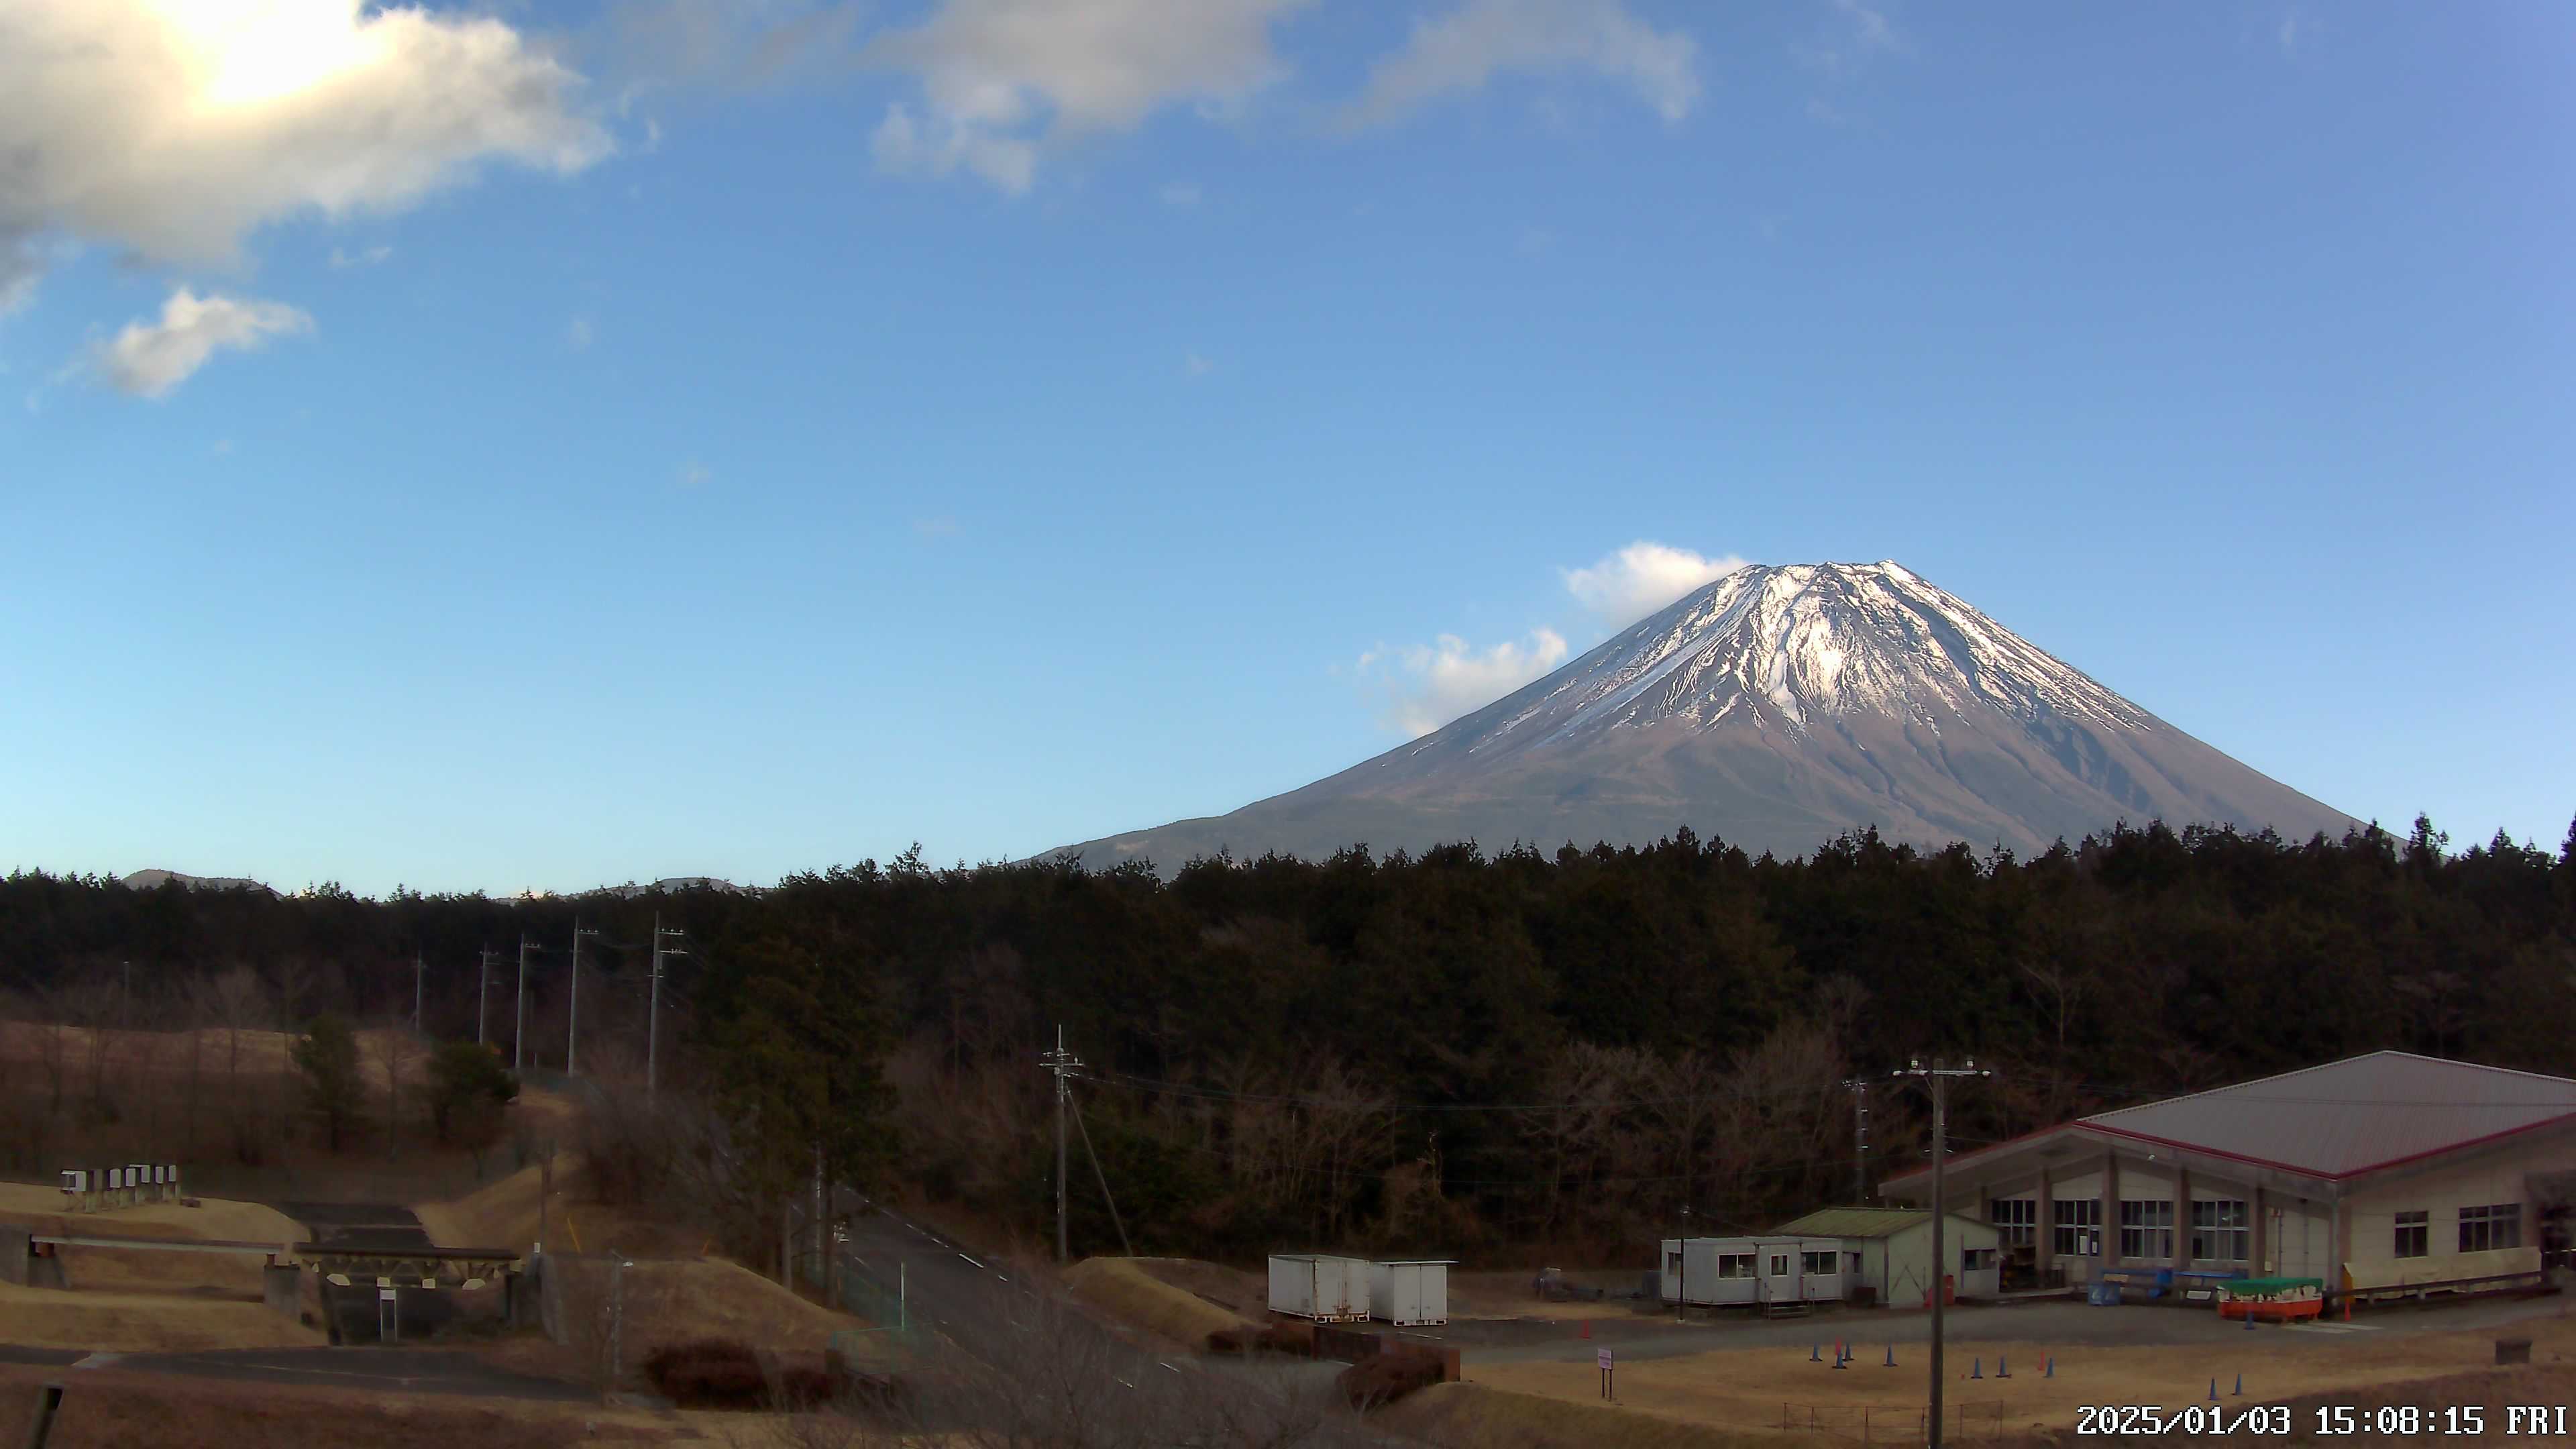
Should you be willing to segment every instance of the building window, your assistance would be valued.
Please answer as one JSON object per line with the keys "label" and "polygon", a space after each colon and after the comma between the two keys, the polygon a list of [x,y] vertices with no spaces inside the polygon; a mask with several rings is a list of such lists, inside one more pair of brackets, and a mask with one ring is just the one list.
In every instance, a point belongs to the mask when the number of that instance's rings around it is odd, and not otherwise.
{"label": "building window", "polygon": [[1684,1270],[1682,1252],[1675,1251],[1668,1254],[1666,1272],[1668,1276],[1678,1277]]}
{"label": "building window", "polygon": [[1838,1253],[1832,1251],[1802,1253],[1803,1272],[1809,1275],[1836,1275]]}
{"label": "building window", "polygon": [[2425,1211],[2401,1211],[2394,1214],[2394,1233],[2393,1256],[2397,1258],[2427,1257],[2429,1249],[2429,1213]]}
{"label": "building window", "polygon": [[2519,1247],[2521,1240],[2519,1229],[2520,1204],[2501,1204],[2486,1206],[2460,1208],[2458,1215],[2459,1251],[2468,1252]]}
{"label": "building window", "polygon": [[2123,1258],[2143,1260],[2170,1260],[2173,1252],[2173,1203],[2169,1200],[2124,1200],[2121,1204],[2120,1253]]}
{"label": "building window", "polygon": [[1854,1275],[1859,1275],[1863,1270],[1863,1254],[1856,1252],[1846,1253],[1846,1271]]}
{"label": "building window", "polygon": [[2195,1201],[2192,1206],[2191,1258],[2196,1261],[2247,1261],[2250,1231],[2247,1203],[2235,1200]]}
{"label": "building window", "polygon": [[1786,1254],[1772,1254],[1771,1259],[1770,1276],[1786,1276],[1789,1271],[1790,1256]]}
{"label": "building window", "polygon": [[2100,1251],[2101,1205],[2098,1198],[2059,1200],[2054,1203],[2053,1253],[2065,1256],[2098,1256]]}
{"label": "building window", "polygon": [[1991,1221],[1998,1229],[2000,1242],[2009,1245],[2030,1245],[2036,1241],[2036,1201],[2032,1199],[1996,1199],[1990,1205]]}
{"label": "building window", "polygon": [[1997,1250],[1989,1248],[1966,1249],[1962,1254],[1963,1271],[1975,1271],[1992,1270],[1996,1267]]}
{"label": "building window", "polygon": [[1755,1254],[1719,1254],[1717,1261],[1717,1276],[1722,1279],[1735,1278],[1751,1278],[1757,1276]]}

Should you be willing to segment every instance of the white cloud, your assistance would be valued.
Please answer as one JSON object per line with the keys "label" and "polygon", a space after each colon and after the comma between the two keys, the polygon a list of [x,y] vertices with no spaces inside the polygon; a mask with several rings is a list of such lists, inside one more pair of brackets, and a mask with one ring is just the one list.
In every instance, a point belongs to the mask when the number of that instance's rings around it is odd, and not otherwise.
{"label": "white cloud", "polygon": [[1035,180],[1036,148],[1029,140],[983,134],[971,127],[934,118],[927,126],[915,120],[908,107],[895,103],[871,134],[871,152],[880,170],[897,175],[943,177],[962,167],[1013,196],[1025,192]]}
{"label": "white cloud", "polygon": [[1705,557],[1692,551],[1641,539],[1588,567],[1560,571],[1567,588],[1577,601],[1616,630],[1745,565],[1747,561],[1733,556]]}
{"label": "white cloud", "polygon": [[1853,22],[1856,42],[1865,49],[1895,49],[1900,41],[1885,13],[1870,8],[1858,0],[1833,0],[1834,8]]}
{"label": "white cloud", "polygon": [[246,234],[270,220],[315,211],[329,217],[400,210],[494,157],[568,174],[609,151],[606,133],[571,109],[578,78],[497,19],[335,0],[4,0],[0,15],[0,238],[57,231],[128,247],[148,260],[169,263],[231,263]]}
{"label": "white cloud", "polygon": [[588,350],[595,338],[593,324],[587,316],[576,315],[568,322],[564,336],[565,344],[569,350],[577,352]]}
{"label": "white cloud", "polygon": [[1384,664],[1392,668],[1381,672],[1389,695],[1385,722],[1415,738],[1488,704],[1554,669],[1568,654],[1567,640],[1549,628],[1538,628],[1524,641],[1507,641],[1479,651],[1454,635],[1441,635],[1434,645],[1392,651],[1382,646],[1363,653],[1357,664],[1364,675]]}
{"label": "white cloud", "polygon": [[878,165],[898,174],[945,175],[962,167],[1008,192],[1024,192],[1033,180],[1039,145],[1055,137],[1131,129],[1158,108],[1185,101],[1221,108],[1239,104],[1286,73],[1269,40],[1272,22],[1312,0],[942,0],[919,25],[879,34],[861,50],[867,62],[913,73],[923,87],[923,115],[892,105],[871,140]]}
{"label": "white cloud", "polygon": [[358,267],[379,265],[388,260],[394,251],[390,245],[377,245],[353,254],[335,246],[328,257],[331,268],[344,270]]}
{"label": "white cloud", "polygon": [[1210,359],[1194,351],[1184,354],[1183,371],[1189,377],[1202,377],[1215,370],[1215,363]]}
{"label": "white cloud", "polygon": [[[869,7],[854,0],[612,0],[603,10],[600,26],[585,36],[604,70],[621,82],[621,113],[648,91],[677,87],[749,90],[827,73],[847,59],[851,43]],[[659,130],[648,120],[648,151]]]}
{"label": "white cloud", "polygon": [[711,480],[713,474],[707,466],[696,460],[690,460],[683,463],[677,471],[677,480],[680,486],[692,488],[700,486]]}
{"label": "white cloud", "polygon": [[313,324],[309,315],[282,303],[209,295],[201,298],[182,286],[166,300],[159,323],[132,322],[97,350],[96,361],[112,385],[131,395],[160,399],[206,364],[219,349],[255,350],[271,335],[309,333]]}
{"label": "white cloud", "polygon": [[1193,183],[1174,182],[1164,185],[1159,192],[1160,199],[1167,206],[1175,208],[1188,208],[1197,206],[1202,198],[1201,188]]}
{"label": "white cloud", "polygon": [[1343,122],[1352,128],[1387,121],[1446,93],[1477,90],[1498,71],[1588,68],[1609,79],[1625,82],[1668,123],[1688,114],[1700,94],[1694,39],[1679,30],[1659,32],[1630,13],[1622,0],[1469,0],[1438,20],[1418,22],[1407,46],[1376,63],[1363,96],[1343,109]]}
{"label": "white cloud", "polygon": [[29,305],[33,300],[44,269],[44,261],[30,237],[0,227],[0,317],[5,317]]}
{"label": "white cloud", "polygon": [[[1800,63],[1831,80],[1848,80],[1856,76],[1873,56],[1883,53],[1903,53],[1906,44],[1885,13],[1857,0],[1831,0],[1831,7],[1844,23],[1820,25],[1816,41],[1793,44],[1790,51]],[[1810,103],[1810,113],[1821,119],[1839,119],[1828,107],[1820,114],[1819,103]]]}

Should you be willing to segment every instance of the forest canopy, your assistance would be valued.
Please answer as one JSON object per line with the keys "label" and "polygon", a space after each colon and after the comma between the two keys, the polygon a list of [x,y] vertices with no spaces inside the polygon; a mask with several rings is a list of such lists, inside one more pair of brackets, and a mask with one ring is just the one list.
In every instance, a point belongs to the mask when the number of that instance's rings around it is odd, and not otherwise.
{"label": "forest canopy", "polygon": [[[112,880],[19,873],[0,883],[0,978],[29,1000],[128,972],[146,986],[250,967],[290,987],[294,1014],[408,1015],[422,960],[421,1011],[433,1036],[473,1036],[478,949],[569,943],[576,915],[601,938],[585,945],[584,1031],[635,1033],[654,923],[686,927],[689,955],[668,961],[663,1048],[709,1096],[770,1102],[771,1115],[811,1114],[841,1160],[1035,1230],[1051,1205],[1052,1096],[1037,1059],[1058,1029],[1089,1065],[1077,1094],[1088,1135],[1139,1249],[1244,1254],[1295,1243],[1475,1252],[1512,1244],[1634,1244],[1679,1222],[1750,1225],[1855,1194],[1852,1077],[1875,1078],[1870,1182],[1920,1163],[1919,1111],[1884,1076],[1913,1056],[1972,1054],[1998,1074],[1954,1103],[1956,1141],[1996,1140],[2081,1113],[2388,1047],[2576,1075],[2576,828],[2557,855],[2497,839],[2459,852],[2424,820],[2404,839],[2373,829],[2300,843],[2224,830],[2123,827],[2027,860],[1958,846],[1926,853],[1858,831],[1793,861],[1756,857],[1685,831],[1649,848],[1440,848],[1415,856],[1195,861],[1164,880],[1142,863],[1099,872],[1068,861],[934,870],[919,854],[792,877],[766,891],[522,898],[125,888]],[[1115,1242],[1086,1168],[1074,1171],[1078,1239]],[[888,1125],[835,1126],[830,1102],[890,1116]],[[540,973],[541,1012],[555,1009],[564,952]],[[832,1073],[858,1055],[893,1088]]]}

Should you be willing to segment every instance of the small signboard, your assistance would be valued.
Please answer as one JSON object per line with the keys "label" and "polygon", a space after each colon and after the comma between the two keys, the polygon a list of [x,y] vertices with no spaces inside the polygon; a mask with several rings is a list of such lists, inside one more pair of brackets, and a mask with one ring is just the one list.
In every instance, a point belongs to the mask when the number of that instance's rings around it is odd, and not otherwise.
{"label": "small signboard", "polygon": [[1613,1351],[1607,1348],[1597,1350],[1596,1358],[1598,1367],[1605,1371],[1613,1369]]}
{"label": "small signboard", "polygon": [[1612,1350],[1605,1348],[1596,1350],[1596,1361],[1601,1374],[1601,1397],[1605,1400],[1614,1400],[1614,1375]]}

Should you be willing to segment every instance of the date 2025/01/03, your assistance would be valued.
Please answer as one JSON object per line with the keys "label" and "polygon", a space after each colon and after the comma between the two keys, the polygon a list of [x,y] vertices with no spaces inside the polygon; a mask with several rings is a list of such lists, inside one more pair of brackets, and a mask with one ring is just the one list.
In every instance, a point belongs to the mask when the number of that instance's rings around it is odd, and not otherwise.
{"label": "date 2025/01/03", "polygon": [[[2079,1408],[2076,1432],[2079,1436],[2186,1434],[2288,1435],[2294,1430],[2293,1411],[2286,1405],[2262,1405],[2236,1410],[2208,1404],[2176,1409],[2139,1405],[2108,1405]],[[2481,1436],[2488,1432],[2489,1409],[2479,1405],[2362,1407],[2330,1405],[2313,1408],[2313,1434],[2320,1436]],[[2504,1435],[2566,1436],[2569,1431],[2566,1405],[2513,1405],[2497,1409]]]}

